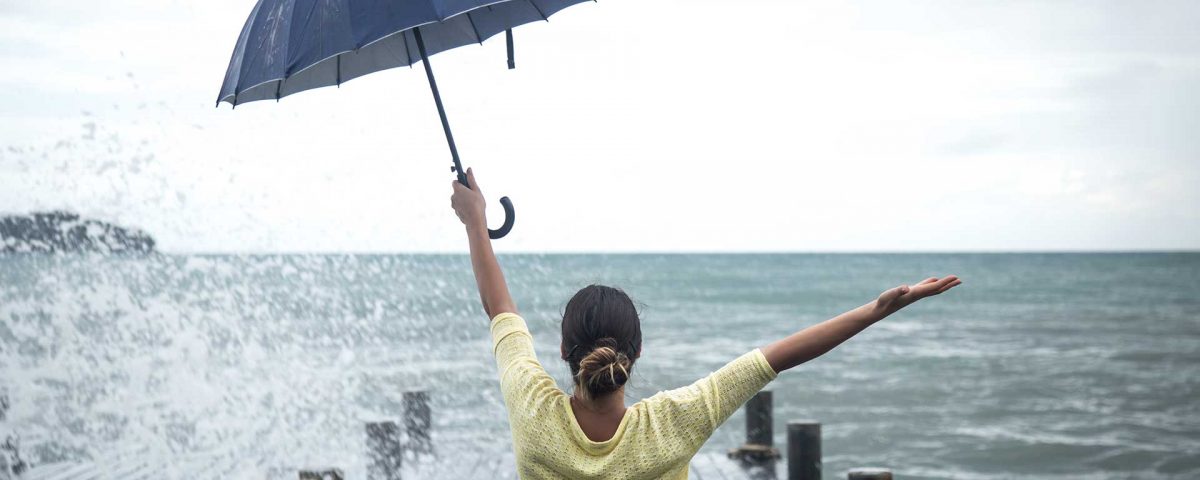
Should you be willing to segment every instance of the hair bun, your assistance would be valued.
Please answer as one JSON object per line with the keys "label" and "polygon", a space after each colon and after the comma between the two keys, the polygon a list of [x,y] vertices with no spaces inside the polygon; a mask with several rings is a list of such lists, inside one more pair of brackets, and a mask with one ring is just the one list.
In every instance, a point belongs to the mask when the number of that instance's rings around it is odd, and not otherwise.
{"label": "hair bun", "polygon": [[609,336],[596,340],[594,349],[580,361],[577,376],[577,382],[588,397],[594,397],[615,391],[622,387],[628,380],[632,362],[630,358],[619,350],[617,341]]}

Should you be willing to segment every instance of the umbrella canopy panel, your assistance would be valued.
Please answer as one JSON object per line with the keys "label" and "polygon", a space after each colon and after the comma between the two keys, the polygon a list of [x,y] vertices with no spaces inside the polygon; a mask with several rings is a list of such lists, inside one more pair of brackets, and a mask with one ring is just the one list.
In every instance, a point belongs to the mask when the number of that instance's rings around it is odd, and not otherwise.
{"label": "umbrella canopy panel", "polygon": [[564,8],[587,0],[511,0],[498,2],[486,0],[258,0],[238,38],[218,99],[235,105],[258,100],[277,99],[308,89],[340,84],[354,78],[384,69],[410,65],[422,59],[411,29],[420,27],[428,55],[473,43],[479,43],[496,34],[525,23],[542,20]]}

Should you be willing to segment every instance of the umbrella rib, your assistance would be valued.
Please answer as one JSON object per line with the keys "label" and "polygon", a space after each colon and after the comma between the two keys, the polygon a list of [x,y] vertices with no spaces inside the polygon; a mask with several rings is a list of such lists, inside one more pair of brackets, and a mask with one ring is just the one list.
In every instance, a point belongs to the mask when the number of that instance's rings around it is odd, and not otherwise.
{"label": "umbrella rib", "polygon": [[408,66],[412,67],[413,61],[410,50],[409,45],[407,38],[407,31],[405,31],[400,34],[404,42],[404,47],[406,55],[408,62]]}
{"label": "umbrella rib", "polygon": [[[226,80],[222,86],[222,91],[232,75],[232,83],[231,88],[234,99],[234,104],[236,107],[236,98],[242,74],[244,73],[243,65],[246,54],[245,49],[245,43],[241,40],[247,36],[252,29],[261,7],[261,2],[254,6],[242,29],[238,42],[235,46],[231,55],[230,66],[227,71]],[[218,106],[223,99],[218,99]],[[239,57],[239,44],[241,54]],[[225,98],[230,97],[226,94]],[[236,63],[237,67],[233,67]]]}
{"label": "umbrella rib", "polygon": [[[224,93],[217,102],[236,106],[245,100],[249,102],[283,96],[283,86],[292,76],[303,77],[290,93],[328,85],[326,74],[300,75],[308,69],[327,70],[330,57],[335,61],[334,83],[338,86],[348,80],[342,70],[342,56],[353,52],[355,59],[361,59],[360,49],[382,41],[379,60],[355,61],[350,74],[358,76],[392,67],[383,58],[394,53],[394,34],[403,34],[400,47],[405,49],[405,56],[396,56],[396,60],[413,67],[419,58],[414,40],[407,38],[416,34],[415,26],[381,35],[363,45],[355,44],[368,38],[350,38],[351,42],[340,42],[341,36],[326,37],[309,31],[319,24],[337,21],[336,15],[344,15],[347,10],[342,4],[355,0],[324,0],[318,4],[335,5],[339,7],[328,11],[312,3],[293,0],[259,0],[243,28],[230,63],[223,86]],[[491,15],[498,14],[506,20],[520,24],[537,19],[546,21],[564,5],[574,5],[588,0],[525,0],[537,16],[529,15],[529,10],[520,11],[514,0],[473,0],[475,8],[464,8],[457,14],[446,16],[447,20],[460,14],[467,17],[475,43],[482,44],[484,32],[474,18],[476,13],[483,15],[489,38],[495,34],[494,28],[505,31],[505,25],[495,23]],[[459,23],[445,29],[433,28],[440,33],[432,38],[430,51],[450,49],[472,41]],[[396,8],[396,2],[386,0],[377,2],[388,12]],[[319,59],[330,49],[347,48]],[[406,21],[410,11],[395,12]],[[411,18],[417,22],[429,19],[423,15]],[[368,37],[375,37],[377,32],[370,29]],[[435,21],[427,21],[420,26],[439,23]],[[270,82],[276,83],[275,88],[270,88]]]}
{"label": "umbrella rib", "polygon": [[548,21],[548,18],[534,0],[528,0],[528,2],[538,13],[542,18],[544,21]]}
{"label": "umbrella rib", "polygon": [[471,15],[470,10],[465,14],[471,26],[474,33],[478,43],[482,45],[482,40],[481,36]]}

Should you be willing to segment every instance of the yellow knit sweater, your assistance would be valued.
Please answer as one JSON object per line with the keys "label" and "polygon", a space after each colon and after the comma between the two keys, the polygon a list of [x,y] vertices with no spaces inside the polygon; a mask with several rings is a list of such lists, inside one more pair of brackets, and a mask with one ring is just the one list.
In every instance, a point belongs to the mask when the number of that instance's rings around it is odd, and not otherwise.
{"label": "yellow knit sweater", "polygon": [[612,438],[601,442],[590,441],[574,418],[569,395],[560,390],[538,361],[534,353],[531,336],[524,320],[516,314],[502,313],[492,320],[491,331],[502,391],[509,415],[519,477],[525,480],[567,479],[687,479],[690,460],[717,427],[746,401],[777,376],[759,349],[754,349],[716,371],[688,386],[658,393],[629,407]]}

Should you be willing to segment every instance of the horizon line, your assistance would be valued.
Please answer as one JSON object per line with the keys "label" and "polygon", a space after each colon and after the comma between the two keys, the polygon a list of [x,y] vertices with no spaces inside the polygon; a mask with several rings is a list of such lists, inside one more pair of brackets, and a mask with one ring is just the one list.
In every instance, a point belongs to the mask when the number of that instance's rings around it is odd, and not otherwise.
{"label": "horizon line", "polygon": [[[1200,254],[1200,249],[1038,249],[1020,250],[982,249],[978,250],[733,250],[726,251],[710,250],[681,251],[647,250],[575,251],[571,250],[555,251],[528,251],[496,252],[497,256],[527,255],[540,256],[569,255],[1001,255],[1024,254]],[[353,255],[374,256],[397,255],[430,256],[463,256],[470,254],[466,251],[448,251],[426,250],[402,251],[335,251],[313,250],[255,251],[207,251],[201,250],[189,251],[160,250],[153,252],[166,255],[195,256],[241,255],[245,256],[264,255]]]}

